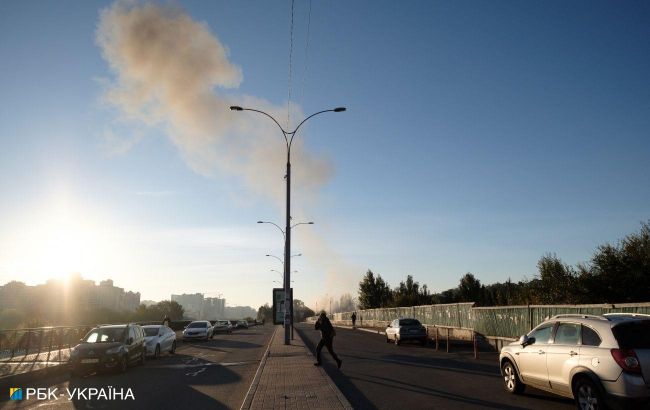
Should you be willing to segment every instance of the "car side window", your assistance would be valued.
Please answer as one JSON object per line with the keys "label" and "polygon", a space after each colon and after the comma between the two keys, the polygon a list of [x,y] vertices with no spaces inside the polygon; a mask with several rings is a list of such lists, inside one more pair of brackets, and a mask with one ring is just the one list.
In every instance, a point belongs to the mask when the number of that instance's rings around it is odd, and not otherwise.
{"label": "car side window", "polygon": [[136,339],[134,329],[133,327],[129,327],[128,338],[131,338],[134,342]]}
{"label": "car side window", "polygon": [[560,323],[557,329],[554,342],[555,344],[570,345],[578,345],[580,340],[580,331],[581,325],[573,323]]}
{"label": "car side window", "polygon": [[548,324],[543,326],[536,329],[529,334],[529,338],[535,338],[535,344],[547,344],[551,336],[553,326],[552,322]]}
{"label": "car side window", "polygon": [[588,327],[583,325],[582,328],[582,345],[589,346],[599,346],[601,342],[601,339],[597,333],[592,329]]}

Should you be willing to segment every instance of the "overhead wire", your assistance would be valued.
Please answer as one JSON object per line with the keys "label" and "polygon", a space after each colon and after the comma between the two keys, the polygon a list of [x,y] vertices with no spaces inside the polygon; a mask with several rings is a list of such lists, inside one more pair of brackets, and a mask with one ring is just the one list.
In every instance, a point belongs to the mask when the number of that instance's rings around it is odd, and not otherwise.
{"label": "overhead wire", "polygon": [[290,115],[291,107],[290,109],[291,100],[292,78],[292,63],[293,41],[294,19],[294,6],[295,0],[291,0],[291,13],[290,36],[289,58],[288,71],[288,87],[287,110],[287,129],[291,128],[290,127]]}
{"label": "overhead wire", "polygon": [[312,2],[313,1],[309,0],[308,18],[307,23],[307,28],[305,48],[305,54],[304,67],[301,87],[300,102],[301,106],[305,105],[304,104],[304,93],[306,81],[308,70],[309,50],[310,40],[310,29]]}

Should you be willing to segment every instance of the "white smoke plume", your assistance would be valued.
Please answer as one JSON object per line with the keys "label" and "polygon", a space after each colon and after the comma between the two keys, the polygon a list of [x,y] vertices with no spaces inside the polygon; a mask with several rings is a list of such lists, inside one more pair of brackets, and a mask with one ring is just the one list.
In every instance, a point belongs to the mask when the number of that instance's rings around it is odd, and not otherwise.
{"label": "white smoke plume", "polygon": [[[249,106],[265,111],[278,118],[286,114],[286,107],[275,106],[267,101],[250,96],[228,97],[222,94],[224,90],[238,87],[243,80],[242,69],[228,60],[228,50],[209,30],[206,24],[194,21],[178,7],[119,1],[101,12],[96,38],[97,43],[115,75],[115,79],[107,84],[104,99],[119,112],[122,120],[162,130],[179,150],[184,159],[192,169],[204,175],[213,175],[217,170],[240,178],[253,192],[272,198],[279,205],[283,203],[284,188],[281,182],[286,156],[282,134],[271,121],[254,113],[229,111],[229,105]],[[292,161],[300,170],[292,181],[292,188],[308,197],[314,194],[331,176],[332,168],[329,162],[306,153],[299,137],[292,148]],[[116,152],[132,146],[110,130],[105,133],[121,143]],[[294,118],[301,118],[304,114],[294,105],[291,109]]]}
{"label": "white smoke plume", "polygon": [[[286,158],[283,136],[272,121],[256,113],[230,111],[229,106],[240,105],[265,111],[277,118],[286,118],[286,106],[278,106],[257,97],[225,95],[224,91],[238,88],[243,80],[242,69],[229,60],[228,50],[209,29],[207,24],[195,21],[177,7],[133,2],[118,1],[101,12],[95,39],[115,76],[105,84],[104,100],[118,111],[121,120],[130,125],[141,125],[133,140],[118,135],[114,129],[105,131],[109,142],[115,142],[114,153],[123,153],[141,138],[142,129],[158,129],[172,141],[188,165],[198,173],[208,176],[223,173],[237,177],[255,194],[272,199],[280,210],[284,208],[285,195],[284,175]],[[321,187],[331,178],[333,168],[327,160],[311,155],[304,150],[305,127],[292,146],[292,165],[297,172],[292,174],[292,196],[301,202],[294,207],[294,215],[307,214],[299,208],[316,201]],[[347,292],[352,289],[340,285],[354,284],[351,271],[320,237],[309,233],[302,249],[314,256],[323,267],[328,280],[326,291],[333,293],[339,290]],[[291,117],[303,119],[304,115],[299,107],[291,105]]]}

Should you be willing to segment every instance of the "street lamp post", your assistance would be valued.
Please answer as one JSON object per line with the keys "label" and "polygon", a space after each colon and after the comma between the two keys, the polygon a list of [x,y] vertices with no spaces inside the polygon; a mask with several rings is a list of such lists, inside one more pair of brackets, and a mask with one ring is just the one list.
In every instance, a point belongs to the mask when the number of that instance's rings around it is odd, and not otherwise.
{"label": "street lamp post", "polygon": [[[291,188],[291,168],[290,157],[292,141],[299,129],[306,121],[315,116],[327,112],[342,112],[346,111],[346,107],[339,107],[314,113],[302,120],[294,130],[290,132],[286,131],[273,116],[263,111],[239,106],[230,106],[231,111],[250,111],[259,113],[269,118],[280,128],[285,140],[287,151],[286,178],[286,219],[285,240],[285,262],[284,266],[285,274],[284,282],[285,306],[292,307],[293,302],[290,292],[290,263],[291,241],[291,214],[290,210]],[[290,309],[285,309],[284,322],[284,345],[290,345],[290,328],[291,321]]]}

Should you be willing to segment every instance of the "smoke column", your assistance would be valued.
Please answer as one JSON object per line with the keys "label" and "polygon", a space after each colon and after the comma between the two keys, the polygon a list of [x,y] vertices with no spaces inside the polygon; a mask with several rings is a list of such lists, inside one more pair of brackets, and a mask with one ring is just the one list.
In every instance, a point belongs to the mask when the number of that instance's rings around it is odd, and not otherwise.
{"label": "smoke column", "polygon": [[[255,114],[230,112],[229,105],[251,106],[267,112],[277,118],[286,118],[286,106],[276,106],[262,99],[249,96],[240,96],[235,100],[222,94],[224,90],[237,88],[243,80],[242,69],[228,59],[228,49],[210,31],[206,24],[194,21],[177,7],[118,1],[101,12],[96,35],[96,41],[115,76],[113,80],[107,83],[103,97],[108,104],[116,109],[122,121],[148,129],[154,128],[162,131],[178,149],[186,163],[198,173],[209,176],[219,172],[238,177],[253,193],[272,199],[281,210],[284,206],[285,192],[281,179],[284,174],[286,155],[281,134],[275,125],[266,118]],[[302,133],[292,145],[292,162],[298,171],[292,179],[292,190],[302,201],[317,201],[318,193],[332,175],[331,164],[304,151]],[[341,261],[322,240],[311,233],[305,232],[305,252],[312,251],[327,266],[328,282],[340,289]],[[291,109],[291,118],[305,118],[300,108],[294,105]],[[296,209],[294,215],[301,215],[300,209]],[[106,135],[115,136],[112,130]]]}

